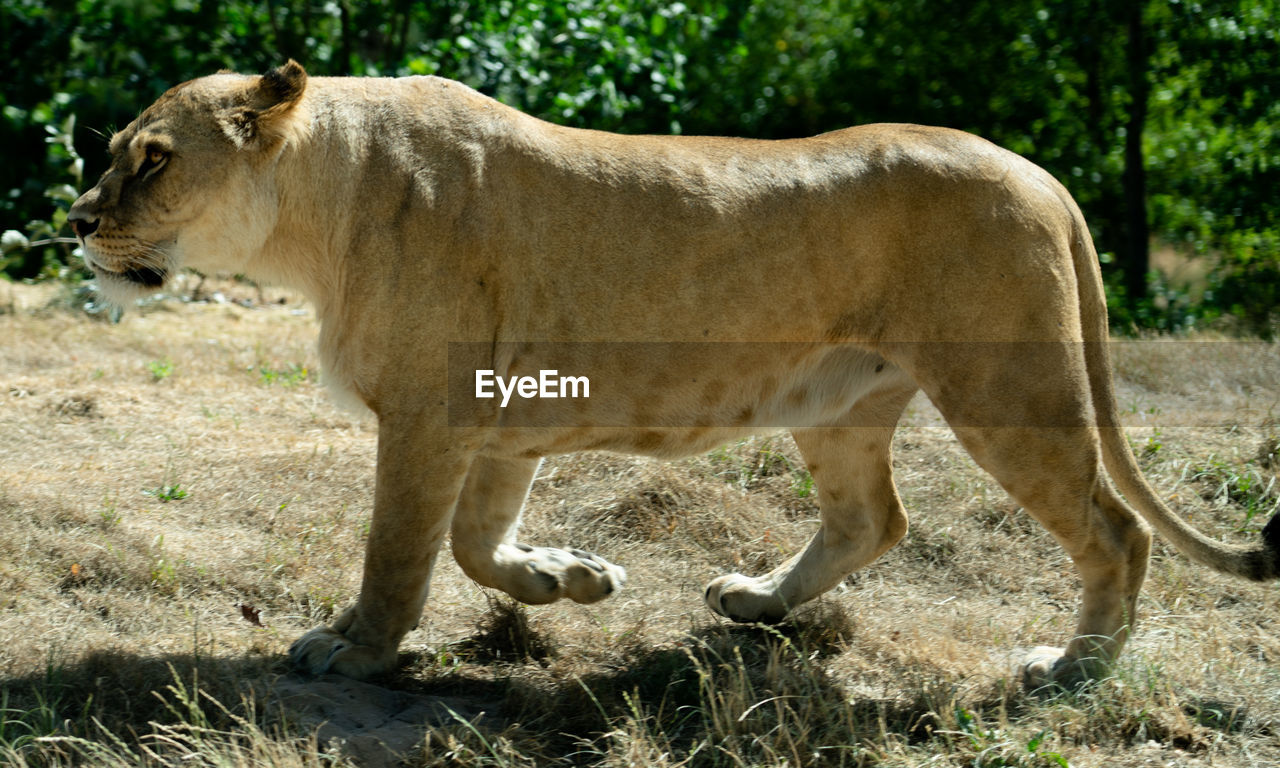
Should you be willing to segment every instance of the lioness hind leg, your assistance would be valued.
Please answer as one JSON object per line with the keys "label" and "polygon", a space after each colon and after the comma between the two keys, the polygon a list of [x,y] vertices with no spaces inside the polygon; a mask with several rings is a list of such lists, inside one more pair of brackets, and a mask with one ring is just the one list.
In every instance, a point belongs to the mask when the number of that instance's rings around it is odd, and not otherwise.
{"label": "lioness hind leg", "polygon": [[515,539],[520,513],[539,463],[537,459],[505,459],[479,458],[472,466],[453,518],[452,545],[455,558],[467,575],[480,584],[502,590],[516,599],[529,604],[544,604],[566,597],[580,603],[591,603],[605,598],[625,583],[625,570],[583,550],[534,547],[519,543]]}
{"label": "lioness hind leg", "polygon": [[1145,578],[1151,544],[1151,534],[1145,523],[1115,494],[1101,477],[1094,477],[1092,492],[1062,497],[1063,504],[1040,504],[1027,510],[1048,529],[1070,555],[1082,579],[1083,595],[1075,633],[1064,649],[1038,647],[1022,662],[1021,675],[1024,686],[1032,690],[1048,685],[1070,685],[1104,676],[1120,652],[1135,624],[1137,598]]}
{"label": "lioness hind leg", "polygon": [[818,492],[822,526],[802,552],[768,574],[754,578],[738,574],[725,575],[711,582],[706,591],[706,603],[717,613],[738,621],[777,621],[786,615],[788,611],[834,587],[848,574],[874,561],[905,534],[908,522],[892,478],[890,447],[895,423],[916,389],[913,384],[899,386],[867,396],[841,422],[859,426],[795,429],[792,433],[813,477]]}
{"label": "lioness hind leg", "polygon": [[[1105,674],[1133,628],[1137,596],[1145,576],[1152,535],[1145,524],[1105,483],[1082,343],[1063,339],[1040,342],[911,344],[896,348],[891,359],[909,371],[935,404],[971,456],[1065,548],[1081,577],[1084,594],[1076,630],[1063,649],[1040,649],[1023,667],[1024,680],[1031,688],[1051,683],[1070,684]],[[1055,340],[1072,319],[1054,314],[1053,308],[1069,306],[1046,297],[1037,312],[1017,316],[1029,323],[1024,333]]]}
{"label": "lioness hind leg", "polygon": [[1135,625],[1137,596],[1144,580],[1152,537],[1145,523],[1120,500],[1103,478],[1095,432],[1083,427],[956,427],[955,432],[968,451],[1067,551],[1081,577],[1084,592],[1076,631],[1064,649],[1039,648],[1026,659],[1021,674],[1028,689],[1053,684],[1066,685],[1105,675]]}

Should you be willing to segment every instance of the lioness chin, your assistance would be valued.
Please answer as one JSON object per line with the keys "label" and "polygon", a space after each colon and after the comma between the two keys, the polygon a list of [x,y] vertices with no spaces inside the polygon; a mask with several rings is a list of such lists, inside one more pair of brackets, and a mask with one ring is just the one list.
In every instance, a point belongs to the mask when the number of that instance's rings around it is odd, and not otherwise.
{"label": "lioness chin", "polygon": [[[874,560],[903,537],[908,523],[891,475],[890,442],[898,417],[917,389],[927,393],[973,458],[1064,545],[1082,576],[1083,604],[1075,636],[1026,660],[1025,681],[1031,686],[1104,673],[1132,630],[1152,539],[1143,518],[1186,555],[1213,568],[1260,581],[1280,574],[1280,523],[1270,522],[1256,547],[1232,547],[1203,537],[1161,503],[1140,474],[1119,424],[1106,345],[1107,321],[1096,255],[1080,211],[1062,186],[1036,166],[967,133],[908,125],[872,125],[789,142],[616,135],[551,126],[443,78],[311,78],[293,61],[262,76],[216,75],[177,85],[111,140],[112,165],[69,215],[105,296],[121,302],[159,288],[180,268],[229,271],[296,286],[316,304],[326,379],[377,415],[379,445],[373,518],[359,599],[331,625],[306,633],[290,651],[304,669],[362,677],[391,669],[399,642],[423,612],[431,569],[445,535],[468,576],[529,603],[600,601],[625,583],[625,571],[592,553],[519,544],[516,522],[541,456],[590,448],[672,457],[704,451],[747,430],[789,427],[815,481],[822,525],[805,550],[764,576],[726,575],[711,581],[704,598],[713,611],[739,621],[776,620]],[[509,383],[552,370],[589,382],[589,395],[551,399],[479,397],[484,375]]]}

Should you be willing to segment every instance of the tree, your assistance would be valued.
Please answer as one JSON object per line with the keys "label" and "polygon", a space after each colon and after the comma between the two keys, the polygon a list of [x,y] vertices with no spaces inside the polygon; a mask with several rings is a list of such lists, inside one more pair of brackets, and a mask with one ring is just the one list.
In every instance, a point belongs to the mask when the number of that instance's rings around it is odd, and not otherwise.
{"label": "tree", "polygon": [[[459,79],[517,107],[562,124],[628,132],[685,132],[782,138],[874,121],[923,122],[971,130],[1032,159],[1063,180],[1083,207],[1103,259],[1117,321],[1165,326],[1225,312],[1264,326],[1274,311],[1280,279],[1280,191],[1278,0],[960,0],[942,5],[922,0],[586,0],[331,0],[191,0],[166,5],[117,0],[0,0],[0,43],[24,74],[0,82],[0,139],[10,151],[0,170],[0,216],[4,229],[23,229],[32,218],[57,223],[47,192],[64,193],[72,164],[57,136],[74,114],[87,179],[103,170],[103,140],[83,128],[120,126],[172,83],[224,68],[259,72],[294,56],[314,74],[440,74]],[[1148,251],[1152,238],[1219,262],[1200,304],[1172,301],[1166,285],[1151,282]],[[24,278],[65,260],[64,252],[12,249],[4,272]]]}

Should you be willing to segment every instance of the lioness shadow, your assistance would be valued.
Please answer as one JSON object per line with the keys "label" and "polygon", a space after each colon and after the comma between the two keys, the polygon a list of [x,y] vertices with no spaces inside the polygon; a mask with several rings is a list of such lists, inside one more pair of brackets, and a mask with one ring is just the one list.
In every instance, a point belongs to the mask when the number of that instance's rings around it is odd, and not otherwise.
{"label": "lioness shadow", "polygon": [[[655,746],[681,760],[707,746],[729,750],[748,763],[787,753],[805,757],[805,765],[846,764],[851,746],[897,738],[914,745],[954,731],[965,712],[1003,712],[1015,719],[1028,704],[1022,694],[995,686],[959,697],[955,685],[905,669],[903,683],[879,694],[830,672],[832,661],[849,651],[854,632],[841,612],[804,609],[795,620],[776,626],[710,623],[658,644],[623,639],[589,660],[561,658],[555,639],[530,620],[523,605],[494,599],[470,636],[451,644],[402,652],[399,670],[365,683],[336,676],[304,677],[291,672],[283,653],[223,657],[194,653],[156,655],[104,649],[24,677],[0,678],[3,744],[46,736],[75,736],[104,748],[171,748],[212,733],[247,744],[255,738],[276,739],[285,745],[310,742],[317,751],[341,754],[353,763],[374,768],[423,759],[424,750],[467,751],[502,761],[493,749],[510,748],[512,756],[539,757],[539,762],[574,764],[569,755],[604,754],[616,739],[652,739]],[[1201,723],[1228,732],[1239,728],[1245,715],[1231,707],[1223,722],[1205,720],[1218,709],[1194,700],[1188,703]],[[40,743],[67,763],[87,758],[89,748],[72,740]],[[122,740],[113,744],[103,728]]]}
{"label": "lioness shadow", "polygon": [[41,740],[39,748],[73,764],[92,758],[101,749],[118,751],[125,760],[143,750],[192,749],[210,738],[228,745],[234,740],[246,745],[254,739],[314,739],[317,751],[339,752],[361,766],[396,765],[412,753],[429,729],[462,722],[497,730],[503,728],[496,715],[502,702],[493,685],[481,685],[464,694],[425,694],[404,690],[391,678],[366,683],[338,676],[304,677],[293,672],[283,654],[219,657],[195,653],[141,654],[118,650],[98,650],[66,664],[49,663],[42,673],[0,679],[0,744],[13,747],[29,746],[42,737],[71,737]]}
{"label": "lioness shadow", "polygon": [[770,750],[785,752],[805,743],[805,764],[824,764],[816,756],[828,749],[833,764],[842,764],[840,751],[889,731],[914,742],[926,740],[943,725],[934,713],[950,704],[928,690],[911,699],[854,695],[827,670],[826,661],[847,650],[851,629],[842,613],[803,609],[798,619],[776,626],[713,623],[658,645],[623,640],[593,663],[557,658],[556,644],[530,625],[522,606],[498,600],[472,636],[432,653],[406,654],[407,671],[387,684],[434,695],[488,685],[502,701],[501,717],[487,724],[519,724],[506,731],[480,730],[490,742],[498,734],[515,743],[535,741],[541,754],[559,756],[606,749],[609,739],[635,737],[627,729],[640,728],[677,756],[699,749],[698,744],[729,746],[742,758],[764,758]]}

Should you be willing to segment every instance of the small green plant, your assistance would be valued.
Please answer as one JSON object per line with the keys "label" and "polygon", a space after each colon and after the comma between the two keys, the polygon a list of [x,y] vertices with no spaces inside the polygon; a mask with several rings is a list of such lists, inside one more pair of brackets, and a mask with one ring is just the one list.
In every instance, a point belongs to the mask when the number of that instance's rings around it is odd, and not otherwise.
{"label": "small green plant", "polygon": [[1145,458],[1154,459],[1164,447],[1162,439],[1162,434],[1159,429],[1155,429],[1152,434],[1147,439],[1142,449],[1142,454]]}
{"label": "small green plant", "polygon": [[1026,747],[1027,751],[1031,756],[1040,758],[1044,763],[1059,766],[1062,768],[1071,768],[1068,760],[1059,753],[1055,751],[1041,751],[1040,747],[1044,742],[1049,734],[1049,731],[1041,731],[1029,741]]}
{"label": "small green plant", "polygon": [[1244,518],[1237,531],[1252,531],[1255,519],[1265,521],[1280,508],[1280,492],[1275,474],[1266,475],[1256,466],[1250,463],[1240,465],[1231,463],[1219,458],[1211,457],[1208,464],[1184,470],[1183,478],[1200,484],[1203,489],[1200,494],[1207,500],[1223,504],[1232,504],[1243,508]]}
{"label": "small green plant", "polygon": [[795,470],[796,476],[792,483],[792,488],[798,499],[806,499],[812,494],[814,487],[814,480],[811,473],[806,469]]}
{"label": "small green plant", "polygon": [[188,491],[176,484],[171,485],[162,485],[155,488],[147,489],[143,491],[144,495],[150,496],[162,502],[169,502],[183,499],[188,496]]}
{"label": "small green plant", "polygon": [[295,386],[308,379],[310,372],[306,366],[300,363],[289,363],[282,368],[274,368],[263,365],[257,367],[260,383],[267,385],[277,384],[286,387]]}
{"label": "small green plant", "polygon": [[1157,405],[1148,406],[1144,407],[1140,402],[1134,401],[1127,407],[1126,412],[1133,415],[1160,415],[1162,412],[1161,408]]}
{"label": "small green plant", "polygon": [[109,495],[103,498],[102,506],[98,511],[100,525],[105,529],[112,528],[119,524],[123,516],[117,507],[116,500]]}
{"label": "small green plant", "polygon": [[41,691],[36,691],[36,706],[29,708],[19,708],[10,706],[10,690],[0,690],[0,752],[16,752],[44,737],[57,733],[61,720],[58,712],[59,704],[57,699],[47,700]]}
{"label": "small green plant", "polygon": [[773,447],[771,440],[766,439],[759,448],[746,455],[742,455],[749,440],[740,441],[731,449],[724,445],[707,454],[715,469],[715,477],[749,491],[768,478],[786,476],[791,477],[791,490],[799,500],[809,498],[814,490],[814,479],[803,463],[794,462],[784,452]]}
{"label": "small green plant", "polygon": [[164,549],[164,534],[158,534],[151,544],[152,561],[149,571],[150,584],[166,591],[173,591],[178,583],[178,576],[176,567],[172,560],[166,556]]}
{"label": "small green plant", "polygon": [[174,370],[174,364],[172,360],[167,357],[163,359],[150,361],[146,366],[151,375],[154,382],[160,382],[172,375]]}
{"label": "small green plant", "polygon": [[1016,768],[1049,767],[1070,768],[1069,761],[1059,753],[1054,751],[1042,751],[1042,747],[1051,733],[1044,729],[1030,739],[1024,746],[1020,746],[1021,739],[1011,739],[1008,733],[997,727],[987,728],[979,715],[957,705],[953,710],[957,727],[956,731],[940,731],[939,734],[963,737],[968,742],[967,746],[976,753],[969,764],[981,768]]}

